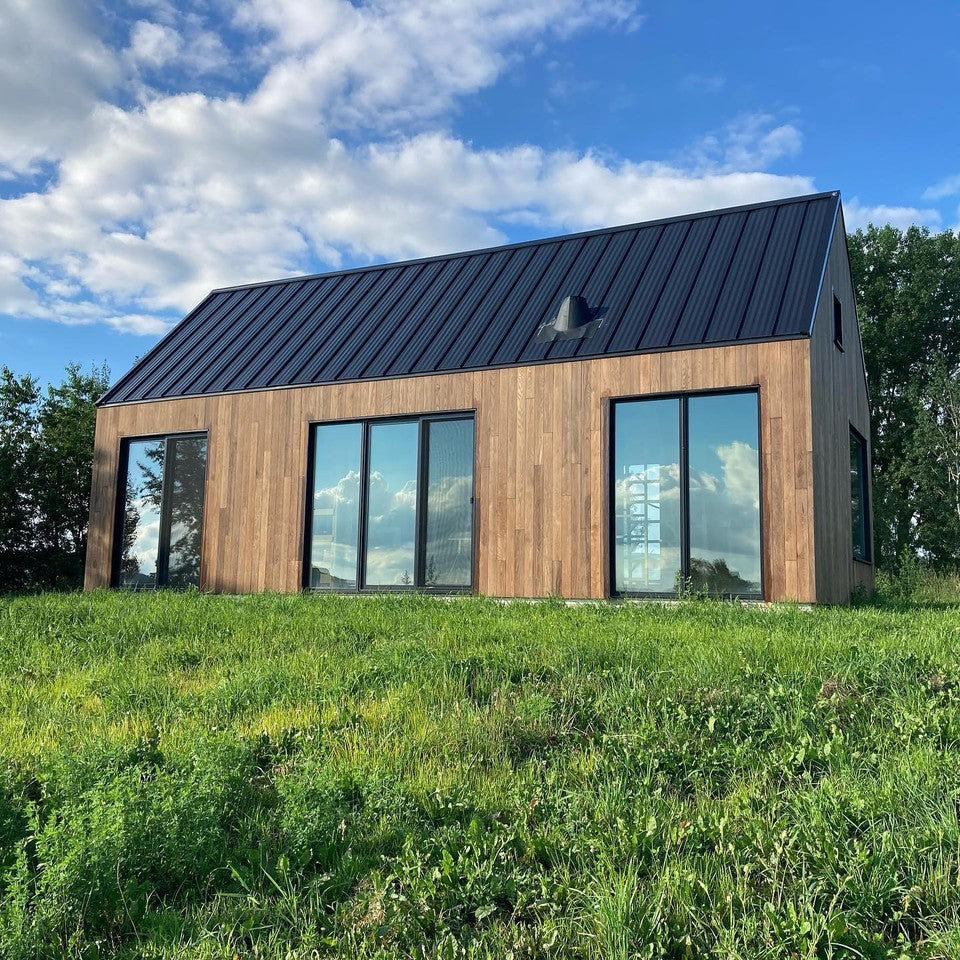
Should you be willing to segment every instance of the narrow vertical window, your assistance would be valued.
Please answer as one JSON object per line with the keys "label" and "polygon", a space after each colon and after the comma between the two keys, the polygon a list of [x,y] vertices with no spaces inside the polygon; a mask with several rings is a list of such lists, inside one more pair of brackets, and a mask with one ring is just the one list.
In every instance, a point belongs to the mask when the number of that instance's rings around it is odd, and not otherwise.
{"label": "narrow vertical window", "polygon": [[759,428],[756,395],[751,393],[689,397],[688,401],[689,497],[689,574],[693,587],[715,595],[759,593],[761,580],[760,537]]}
{"label": "narrow vertical window", "polygon": [[415,421],[370,424],[369,465],[366,478],[367,492],[366,540],[364,553],[365,583],[373,587],[413,586],[416,569],[416,517],[418,474],[418,446],[419,424]]}
{"label": "narrow vertical window", "polygon": [[835,294],[833,300],[833,316],[834,338],[835,345],[841,350],[843,350],[843,313],[841,301]]}
{"label": "narrow vertical window", "polygon": [[681,569],[680,436],[680,402],[676,398],[617,404],[614,443],[615,585],[616,592],[661,594],[673,592]]}
{"label": "narrow vertical window", "polygon": [[119,520],[118,555],[114,581],[121,587],[137,589],[199,585],[207,450],[207,440],[203,434],[127,441],[124,448],[123,507]]}
{"label": "narrow vertical window", "polygon": [[167,444],[168,467],[166,472],[165,497],[168,502],[169,517],[165,526],[166,539],[169,545],[166,556],[166,585],[173,587],[199,585],[207,442],[204,436],[171,438]]}
{"label": "narrow vertical window", "polygon": [[124,497],[118,582],[120,586],[138,589],[156,587],[160,537],[162,489],[165,445],[162,440],[132,441],[127,444],[127,468],[123,486]]}
{"label": "narrow vertical window", "polygon": [[427,478],[423,584],[429,587],[467,587],[472,581],[473,545],[474,425],[472,419],[431,421],[426,422]]}
{"label": "narrow vertical window", "polygon": [[870,541],[868,521],[867,482],[867,467],[866,444],[862,437],[851,428],[850,437],[850,471],[851,493],[852,536],[853,554],[854,558],[866,562],[870,562]]}
{"label": "narrow vertical window", "polygon": [[356,588],[359,532],[362,425],[358,423],[338,423],[316,426],[314,435],[313,490],[310,518],[308,588],[320,590],[351,590]]}

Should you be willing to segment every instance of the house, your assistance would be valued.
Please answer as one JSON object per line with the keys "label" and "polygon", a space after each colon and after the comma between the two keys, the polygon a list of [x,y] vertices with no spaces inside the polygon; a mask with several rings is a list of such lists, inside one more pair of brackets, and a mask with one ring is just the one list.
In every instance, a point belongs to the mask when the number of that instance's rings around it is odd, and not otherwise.
{"label": "house", "polygon": [[832,192],[445,256],[215,290],[101,398],[97,421],[86,588],[197,585],[210,591],[399,590],[473,591],[492,596],[589,598],[674,595],[678,584],[719,594],[776,600],[846,602],[856,589],[872,589],[869,409],[864,368],[839,193]]}

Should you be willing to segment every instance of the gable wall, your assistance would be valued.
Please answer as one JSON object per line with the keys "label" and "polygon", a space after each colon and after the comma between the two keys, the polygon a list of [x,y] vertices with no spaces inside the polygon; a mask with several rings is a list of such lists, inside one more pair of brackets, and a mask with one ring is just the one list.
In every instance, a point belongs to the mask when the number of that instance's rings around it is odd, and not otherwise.
{"label": "gable wall", "polygon": [[197,429],[210,433],[201,577],[204,588],[215,591],[297,591],[301,585],[308,426],[313,421],[476,409],[477,586],[480,593],[497,596],[607,597],[609,399],[643,394],[760,385],[764,576],[767,599],[815,600],[809,341],[800,339],[390,380],[284,389],[103,407],[98,413],[86,581],[87,589],[109,585],[120,438]]}
{"label": "gable wall", "polygon": [[[846,250],[846,237],[841,213],[835,228],[811,343],[815,541],[817,597],[823,602],[846,603],[856,588],[872,591],[874,584],[874,565],[853,559],[849,435],[851,424],[868,442],[868,463],[872,464],[869,407],[854,295]],[[843,314],[843,352],[835,346],[833,335],[833,294],[840,298]],[[867,498],[870,509],[869,524],[872,531],[872,487]]]}

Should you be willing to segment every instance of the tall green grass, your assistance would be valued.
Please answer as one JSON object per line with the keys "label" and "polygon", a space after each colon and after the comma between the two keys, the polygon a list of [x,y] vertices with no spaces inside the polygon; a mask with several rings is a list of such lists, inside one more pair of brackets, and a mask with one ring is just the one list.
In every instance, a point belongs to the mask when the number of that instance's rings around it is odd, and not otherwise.
{"label": "tall green grass", "polygon": [[4,957],[192,957],[948,958],[960,956],[960,606],[947,590],[924,605],[891,588],[886,602],[843,609],[751,608],[715,601],[674,606],[533,604],[417,597],[207,596],[198,593],[57,595],[0,600],[0,954]]}

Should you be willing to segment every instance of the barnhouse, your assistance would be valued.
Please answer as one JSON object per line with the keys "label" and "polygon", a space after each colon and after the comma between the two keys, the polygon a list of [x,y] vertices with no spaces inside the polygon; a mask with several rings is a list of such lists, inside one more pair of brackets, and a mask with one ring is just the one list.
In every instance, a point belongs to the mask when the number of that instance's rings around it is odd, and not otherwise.
{"label": "barnhouse", "polygon": [[98,406],[86,587],[198,587],[211,591],[462,591],[502,597],[663,597],[685,590],[769,600],[845,603],[855,589],[871,589],[870,428],[866,381],[839,194],[832,192],[474,251],[215,290],[109,390]]}

